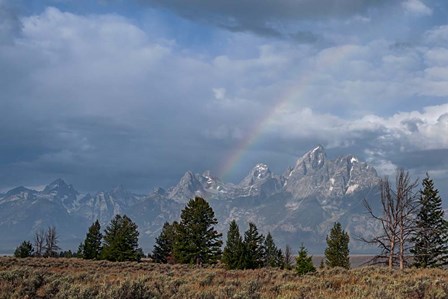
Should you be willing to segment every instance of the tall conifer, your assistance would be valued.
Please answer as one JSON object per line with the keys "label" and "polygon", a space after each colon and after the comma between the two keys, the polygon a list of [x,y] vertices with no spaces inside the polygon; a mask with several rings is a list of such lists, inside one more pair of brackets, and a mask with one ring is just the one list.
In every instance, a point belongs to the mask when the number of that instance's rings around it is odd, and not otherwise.
{"label": "tall conifer", "polygon": [[342,267],[348,269],[350,268],[349,251],[349,246],[348,248],[349,241],[349,237],[348,233],[343,230],[341,224],[338,222],[336,222],[331,230],[329,235],[326,240],[327,242],[327,247],[325,250],[325,262],[326,266],[330,267]]}
{"label": "tall conifer", "polygon": [[173,248],[176,232],[176,228],[178,224],[177,221],[170,225],[167,221],[164,225],[160,234],[156,239],[153,251],[151,256],[155,262],[162,263],[174,262],[173,252]]}
{"label": "tall conifer", "polygon": [[195,199],[191,199],[181,213],[181,220],[176,231],[176,236],[173,248],[176,261],[181,263],[194,264],[212,264],[217,262],[221,255],[221,247],[222,243],[221,238],[222,234],[218,233],[214,227],[218,222],[210,205],[202,197],[195,197]]}
{"label": "tall conifer", "polygon": [[442,200],[438,193],[438,191],[434,186],[432,179],[428,175],[422,182],[424,188],[420,192],[419,204],[420,208],[416,221],[415,235],[412,239],[415,247],[410,251],[414,256],[414,265],[417,267],[426,268],[441,267],[448,264],[448,224],[444,217],[444,212],[442,208]]}
{"label": "tall conifer", "polygon": [[264,245],[264,236],[258,232],[258,229],[254,223],[249,223],[249,229],[245,232],[244,237],[244,245],[243,264],[243,268],[248,269],[254,269],[263,267],[264,261],[265,252]]}
{"label": "tall conifer", "polygon": [[300,248],[296,257],[296,270],[297,274],[302,275],[308,274],[316,271],[312,261],[312,256],[308,256],[308,253],[306,249],[303,244],[302,244]]}
{"label": "tall conifer", "polygon": [[268,232],[264,242],[265,255],[264,258],[264,265],[270,267],[283,267],[284,261],[283,253],[282,253],[281,249],[278,249],[276,245],[270,232]]}
{"label": "tall conifer", "polygon": [[104,236],[104,244],[102,252],[102,257],[108,260],[115,261],[137,261],[142,258],[141,251],[138,247],[138,238],[139,234],[137,225],[127,216],[116,215],[107,227]]}
{"label": "tall conifer", "polygon": [[102,238],[100,222],[97,219],[90,227],[87,234],[82,249],[83,247],[82,254],[83,258],[88,259],[99,259],[101,254],[102,246],[101,247]]}
{"label": "tall conifer", "polygon": [[239,231],[239,227],[234,219],[230,224],[227,236],[226,246],[225,246],[222,257],[222,261],[228,269],[240,269],[244,266],[242,265],[243,251],[243,241]]}

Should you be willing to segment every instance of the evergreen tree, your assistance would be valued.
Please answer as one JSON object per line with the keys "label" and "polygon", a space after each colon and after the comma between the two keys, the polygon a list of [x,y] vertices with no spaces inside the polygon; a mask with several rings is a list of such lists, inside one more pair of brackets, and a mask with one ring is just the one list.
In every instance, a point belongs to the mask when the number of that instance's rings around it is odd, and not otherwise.
{"label": "evergreen tree", "polygon": [[330,234],[326,239],[327,243],[327,247],[325,251],[326,266],[330,267],[342,267],[348,269],[350,268],[349,251],[348,245],[349,243],[349,235],[342,228],[340,223],[336,222],[330,232]]}
{"label": "evergreen tree", "polygon": [[249,229],[245,232],[244,237],[244,243],[243,261],[242,265],[244,269],[255,269],[263,267],[264,261],[265,252],[264,245],[264,236],[258,233],[258,229],[254,223],[249,223]]}
{"label": "evergreen tree", "polygon": [[101,255],[101,251],[102,249],[101,245],[102,239],[101,228],[100,224],[98,220],[96,220],[90,227],[86,236],[86,238],[83,245],[83,255],[82,255],[84,259],[99,259]]}
{"label": "evergreen tree", "polygon": [[62,251],[59,253],[59,257],[64,258],[72,258],[77,256],[70,250],[67,251]]}
{"label": "evergreen tree", "polygon": [[424,188],[420,192],[419,203],[420,209],[416,221],[415,234],[412,239],[415,247],[410,251],[414,256],[414,265],[417,267],[426,268],[441,267],[448,264],[448,224],[444,217],[444,212],[442,206],[442,200],[439,195],[437,190],[434,186],[432,179],[428,176],[422,182]]}
{"label": "evergreen tree", "polygon": [[243,265],[242,266],[243,250],[243,243],[242,238],[239,231],[239,227],[234,219],[230,224],[227,236],[226,246],[225,246],[222,257],[222,261],[228,269],[242,269]]}
{"label": "evergreen tree", "polygon": [[277,252],[276,262],[276,267],[283,269],[285,268],[285,257],[283,253],[282,249],[279,248]]}
{"label": "evergreen tree", "polygon": [[283,255],[281,250],[277,248],[275,244],[272,236],[270,232],[269,232],[266,237],[264,243],[265,254],[264,259],[264,266],[273,267],[283,267]]}
{"label": "evergreen tree", "polygon": [[181,220],[178,227],[173,248],[174,257],[177,262],[192,264],[212,264],[217,262],[221,255],[221,249],[222,243],[221,238],[222,234],[218,233],[214,227],[218,222],[210,205],[202,197],[195,197],[195,199],[191,199],[181,213]]}
{"label": "evergreen tree", "polygon": [[326,268],[325,267],[324,259],[321,259],[319,266],[319,270],[320,268],[321,270]]}
{"label": "evergreen tree", "polygon": [[316,271],[312,261],[312,257],[308,255],[306,248],[302,244],[298,252],[298,254],[296,258],[296,270],[297,274],[302,275],[308,274]]}
{"label": "evergreen tree", "polygon": [[84,252],[84,244],[85,243],[81,242],[78,247],[76,255],[77,258],[83,258]]}
{"label": "evergreen tree", "polygon": [[24,258],[32,256],[34,251],[32,243],[28,241],[23,241],[16,249],[14,253],[14,256],[20,258]]}
{"label": "evergreen tree", "polygon": [[173,246],[175,238],[176,232],[176,228],[178,224],[177,222],[170,224],[166,221],[160,234],[156,239],[156,240],[151,257],[155,262],[159,263],[163,263],[174,262],[173,251]]}
{"label": "evergreen tree", "polygon": [[132,220],[126,216],[116,215],[112,220],[105,230],[104,235],[104,241],[102,253],[102,258],[112,261],[139,261],[141,257],[138,245],[138,238],[139,234],[137,225]]}

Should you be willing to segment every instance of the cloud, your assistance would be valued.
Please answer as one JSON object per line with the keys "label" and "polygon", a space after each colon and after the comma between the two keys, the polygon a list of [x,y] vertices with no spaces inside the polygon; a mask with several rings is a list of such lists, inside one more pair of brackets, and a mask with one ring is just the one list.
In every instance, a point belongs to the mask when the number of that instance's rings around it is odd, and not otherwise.
{"label": "cloud", "polygon": [[[446,85],[448,64],[445,58],[448,47],[437,40],[444,37],[446,27],[434,27],[422,34],[420,44],[396,47],[396,40],[378,39],[364,40],[349,37],[343,42],[315,47],[308,44],[318,37],[306,30],[297,31],[297,38],[311,41],[298,44],[276,39],[266,40],[255,36],[219,32],[219,49],[201,49],[200,53],[170,37],[150,35],[152,28],[139,27],[134,21],[116,14],[84,16],[48,7],[42,13],[20,18],[20,32],[8,46],[0,46],[0,109],[5,112],[0,119],[0,139],[9,141],[0,143],[0,181],[9,186],[17,184],[37,184],[62,176],[84,190],[107,188],[119,183],[141,190],[150,190],[154,185],[171,186],[187,170],[201,172],[206,169],[216,170],[225,158],[248,139],[254,141],[247,149],[246,158],[241,161],[242,176],[254,162],[268,162],[280,172],[299,155],[315,144],[322,143],[334,151],[359,153],[385,173],[396,165],[438,171],[442,168],[423,158],[420,166],[412,163],[412,157],[433,153],[448,148],[447,129]],[[307,19],[359,15],[373,7],[373,2],[347,2],[335,11],[318,10],[314,1],[300,2],[307,11],[291,12]],[[283,3],[269,15],[267,7],[275,2],[261,1],[259,11],[247,12],[255,16],[253,25],[272,26],[266,20],[290,18]],[[223,17],[233,17],[238,26],[244,14],[227,3],[209,2],[201,8],[204,14],[215,13]],[[191,2],[191,9],[176,1],[168,1],[165,5],[178,5],[190,11],[201,2]],[[254,4],[243,0],[242,5]],[[289,5],[299,5],[296,0]]]}
{"label": "cloud", "polygon": [[402,1],[402,5],[405,10],[410,13],[413,14],[421,16],[429,16],[433,13],[432,9],[425,5],[422,1],[416,0],[408,0],[403,2]]}
{"label": "cloud", "polygon": [[11,43],[15,36],[20,32],[21,26],[17,12],[17,10],[11,2],[7,0],[0,0],[0,44]]}
{"label": "cloud", "polygon": [[220,100],[225,99],[226,91],[226,89],[224,88],[214,88],[212,89],[215,97],[215,99]]}
{"label": "cloud", "polygon": [[[186,2],[181,0],[144,0],[143,2],[155,7],[166,9],[190,20],[208,23],[234,31],[250,32],[269,37],[289,37],[285,32],[285,28],[303,21],[314,20],[319,20],[325,18],[345,18],[355,16],[359,18],[366,19],[363,15],[373,8],[380,7],[389,1],[353,0],[322,0],[318,1],[312,0],[304,0],[300,1],[290,0],[281,1],[265,0],[220,0],[216,1],[198,0],[190,1]],[[291,37],[300,41],[311,42],[315,40],[315,34],[306,32],[302,30],[292,32]]]}
{"label": "cloud", "polygon": [[443,26],[438,26],[429,30],[425,33],[425,42],[428,44],[435,46],[445,46],[448,41],[448,25],[441,25]]}
{"label": "cloud", "polygon": [[[2,176],[3,181],[43,179],[63,175],[86,188],[94,187],[88,181],[97,182],[99,187],[124,180],[131,187],[136,184],[142,187],[142,177],[146,177],[146,183],[159,172],[161,178],[175,172],[179,175],[190,167],[181,160],[169,165],[163,165],[161,157],[168,155],[176,156],[175,150],[182,142],[182,151],[201,153],[198,138],[204,138],[195,127],[192,119],[200,119],[201,103],[191,100],[195,98],[206,98],[195,82],[208,81],[206,75],[208,66],[200,61],[173,54],[169,45],[149,41],[145,33],[125,18],[109,15],[83,17],[48,7],[42,14],[23,18],[21,37],[12,47],[0,49],[1,84],[3,88],[0,103],[1,111],[9,111],[0,118],[0,137],[9,141],[0,145]],[[90,180],[80,179],[88,168]],[[191,159],[194,164],[199,156]],[[15,172],[14,176],[9,175],[10,170]],[[181,93],[189,95],[182,98]]]}

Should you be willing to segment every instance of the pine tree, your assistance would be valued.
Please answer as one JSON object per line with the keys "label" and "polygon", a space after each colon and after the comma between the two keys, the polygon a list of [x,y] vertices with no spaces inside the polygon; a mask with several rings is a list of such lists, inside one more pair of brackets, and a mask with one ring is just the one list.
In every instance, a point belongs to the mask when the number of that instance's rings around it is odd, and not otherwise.
{"label": "pine tree", "polygon": [[298,252],[298,254],[296,258],[296,270],[297,274],[302,275],[308,274],[316,271],[312,261],[312,257],[308,255],[306,248],[302,244]]}
{"label": "pine tree", "polygon": [[175,239],[176,232],[176,228],[178,225],[177,221],[170,225],[167,221],[164,225],[160,234],[156,239],[156,240],[151,257],[155,262],[160,263],[170,263],[174,262],[173,251],[173,247]]}
{"label": "pine tree", "polygon": [[326,268],[325,267],[324,259],[321,259],[319,266],[319,270],[320,268],[321,270]]}
{"label": "pine tree", "polygon": [[77,256],[70,250],[67,251],[62,251],[59,253],[59,257],[64,258],[72,258]]}
{"label": "pine tree", "polygon": [[268,232],[264,242],[265,255],[264,258],[264,266],[271,267],[283,267],[283,255],[281,250],[277,248],[275,244],[272,236],[270,232]]}
{"label": "pine tree", "polygon": [[84,252],[84,244],[85,243],[81,242],[78,247],[76,254],[76,257],[79,258],[83,258]]}
{"label": "pine tree", "polygon": [[181,213],[181,220],[178,227],[173,248],[174,255],[176,262],[191,264],[212,264],[217,262],[221,255],[221,249],[222,243],[221,238],[222,234],[218,233],[214,227],[218,222],[210,205],[202,197],[195,197],[195,199],[191,199]]}
{"label": "pine tree", "polygon": [[242,238],[239,231],[239,227],[234,219],[230,224],[227,236],[226,246],[225,246],[222,257],[222,261],[228,269],[242,269],[243,265],[242,266],[243,250],[243,243]]}
{"label": "pine tree", "polygon": [[24,258],[32,256],[34,251],[33,246],[30,241],[23,241],[16,249],[14,253],[14,256],[20,258]]}
{"label": "pine tree", "polygon": [[242,264],[244,269],[255,269],[263,267],[264,261],[265,252],[264,245],[264,236],[258,233],[258,229],[254,223],[249,223],[249,229],[245,232],[244,237],[244,241],[243,245],[244,250],[243,255],[243,262]]}
{"label": "pine tree", "polygon": [[448,223],[444,218],[444,212],[442,206],[442,200],[439,195],[437,190],[434,186],[432,179],[428,176],[422,182],[424,188],[420,192],[419,204],[420,208],[417,216],[416,223],[415,234],[411,240],[414,244],[414,248],[411,249],[411,252],[414,256],[414,266],[422,268],[427,268],[441,267],[448,264]]}
{"label": "pine tree", "polygon": [[137,225],[132,220],[126,216],[116,215],[112,220],[105,230],[104,239],[104,243],[102,253],[102,258],[112,261],[139,261],[141,257],[138,245],[138,238],[139,234]]}
{"label": "pine tree", "polygon": [[340,223],[336,222],[330,232],[330,234],[326,239],[327,243],[327,247],[325,250],[325,262],[326,266],[330,267],[342,267],[348,269],[350,268],[349,251],[348,245],[349,243],[349,235],[342,228]]}
{"label": "pine tree", "polygon": [[279,248],[277,251],[276,262],[275,260],[276,267],[283,269],[285,268],[285,258],[282,249]]}
{"label": "pine tree", "polygon": [[83,258],[86,259],[99,259],[101,255],[101,251],[102,249],[101,245],[102,239],[101,228],[100,224],[98,220],[96,220],[90,227],[86,236],[86,238],[83,245]]}

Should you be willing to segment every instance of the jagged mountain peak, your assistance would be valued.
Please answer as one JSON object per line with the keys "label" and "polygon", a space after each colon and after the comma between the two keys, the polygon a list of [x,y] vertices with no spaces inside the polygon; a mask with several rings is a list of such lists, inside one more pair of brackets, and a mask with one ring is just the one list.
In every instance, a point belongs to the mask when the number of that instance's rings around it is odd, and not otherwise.
{"label": "jagged mountain peak", "polygon": [[327,159],[326,151],[322,146],[318,146],[303,155],[297,162],[294,168],[286,172],[285,179],[285,188],[297,198],[302,198],[312,196],[317,196],[320,198],[328,198],[345,196],[346,194],[350,194],[357,190],[368,188],[377,183],[377,174],[374,168],[353,155],[347,155],[339,157],[334,160]]}
{"label": "jagged mountain peak", "polygon": [[272,174],[267,164],[262,163],[258,163],[253,167],[249,173],[240,183],[240,185],[251,185],[256,181],[263,180],[271,177],[273,175]]}
{"label": "jagged mountain peak", "polygon": [[267,164],[262,163],[258,163],[252,170],[253,173],[260,177],[261,176],[264,174],[270,173],[270,170]]}
{"label": "jagged mountain peak", "polygon": [[210,170],[207,170],[202,173],[201,177],[206,179],[209,184],[213,183],[217,183],[221,182],[221,179],[218,177],[212,174]]}
{"label": "jagged mountain peak", "polygon": [[324,165],[327,158],[326,152],[323,146],[319,145],[318,146],[308,152],[300,158],[297,162],[296,166],[301,166],[304,164],[310,168],[314,169],[318,169],[320,168]]}
{"label": "jagged mountain peak", "polygon": [[308,152],[319,152],[324,153],[326,152],[324,147],[320,144],[317,144],[319,145],[315,145],[317,146]]}
{"label": "jagged mountain peak", "polygon": [[246,195],[253,196],[269,196],[278,192],[282,191],[282,179],[272,173],[267,164],[262,163],[258,163],[249,173],[238,185],[238,187],[245,191]]}
{"label": "jagged mountain peak", "polygon": [[336,163],[346,163],[351,165],[359,163],[363,163],[357,156],[350,154],[349,155],[341,156],[336,159]]}
{"label": "jagged mountain peak", "polygon": [[213,175],[210,170],[206,170],[208,171],[203,172],[203,174],[199,176],[199,180],[205,189],[210,189],[220,191],[224,191],[222,190],[226,189],[226,184],[222,182],[222,180],[218,177]]}
{"label": "jagged mountain peak", "polygon": [[202,176],[211,178],[215,178],[214,175],[213,176],[210,170],[207,170],[203,172],[202,175]]}
{"label": "jagged mountain peak", "polygon": [[121,184],[120,184],[115,187],[114,187],[110,193],[114,195],[123,196],[128,196],[130,193],[126,187],[125,189],[125,186]]}
{"label": "jagged mountain peak", "polygon": [[19,187],[14,188],[8,191],[5,195],[6,196],[10,196],[17,195],[23,193],[34,193],[37,191],[33,190],[32,190],[23,186],[19,186]]}
{"label": "jagged mountain peak", "polygon": [[170,189],[168,196],[168,198],[173,199],[177,201],[185,201],[203,193],[203,187],[199,179],[199,175],[195,175],[192,171],[187,171],[176,186]]}
{"label": "jagged mountain peak", "polygon": [[199,182],[198,175],[195,174],[191,171],[187,171],[181,179],[180,183],[182,184],[186,184],[192,187],[196,186]]}
{"label": "jagged mountain peak", "polygon": [[58,178],[52,182],[48,185],[46,186],[51,186],[55,185],[54,186],[58,185],[62,186],[64,185],[68,185],[62,178]]}
{"label": "jagged mountain peak", "polygon": [[[360,209],[362,200],[367,196],[372,199],[379,198],[376,192],[379,179],[374,168],[355,156],[347,155],[332,159],[327,157],[325,150],[322,146],[316,146],[297,160],[297,165],[288,169],[283,176],[275,175],[264,162],[256,164],[239,184],[226,183],[208,171],[202,173],[186,172],[176,185],[166,190],[159,187],[146,196],[130,193],[120,185],[110,191],[93,194],[76,195],[74,188],[61,179],[56,180],[47,186],[44,191],[34,191],[21,186],[8,192],[13,196],[0,195],[0,230],[8,237],[16,235],[21,239],[35,229],[43,220],[51,218],[60,220],[61,235],[79,238],[85,237],[85,229],[97,218],[104,225],[116,214],[127,214],[137,221],[142,230],[142,236],[149,245],[159,233],[164,222],[177,220],[180,212],[185,203],[196,196],[201,196],[210,201],[220,222],[222,231],[226,229],[225,224],[236,218],[242,224],[252,221],[265,231],[275,231],[275,235],[284,241],[300,235],[311,243],[317,240],[324,240],[329,228],[335,221],[339,221],[354,231],[358,232],[372,229]],[[15,239],[12,248],[20,241]],[[13,233],[11,227],[17,230]]]}
{"label": "jagged mountain peak", "polygon": [[78,194],[78,193],[71,184],[67,184],[63,179],[59,178],[52,182],[44,188],[43,193],[56,193],[61,195],[66,194]]}

